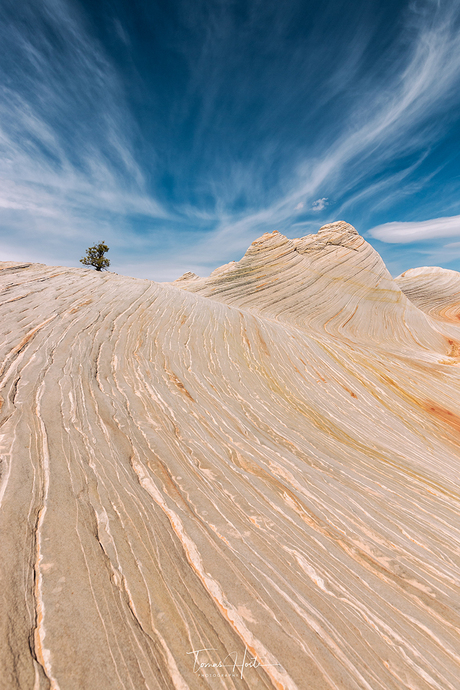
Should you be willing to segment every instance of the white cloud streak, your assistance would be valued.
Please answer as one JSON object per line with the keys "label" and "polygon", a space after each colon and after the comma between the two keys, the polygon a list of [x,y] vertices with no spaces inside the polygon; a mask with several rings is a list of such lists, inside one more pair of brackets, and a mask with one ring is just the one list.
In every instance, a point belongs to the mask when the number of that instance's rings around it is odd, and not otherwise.
{"label": "white cloud streak", "polygon": [[444,217],[418,222],[392,222],[376,226],[367,232],[372,237],[386,243],[399,243],[403,244],[450,237],[460,237],[460,215],[455,216]]}

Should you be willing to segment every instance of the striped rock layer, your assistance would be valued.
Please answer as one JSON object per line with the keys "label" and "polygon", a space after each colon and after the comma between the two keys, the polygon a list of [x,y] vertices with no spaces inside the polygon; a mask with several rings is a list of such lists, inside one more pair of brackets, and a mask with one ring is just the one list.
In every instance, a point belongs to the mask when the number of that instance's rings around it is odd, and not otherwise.
{"label": "striped rock layer", "polygon": [[241,261],[224,266],[205,279],[189,274],[169,285],[88,270],[9,262],[0,264],[1,303],[0,518],[0,687],[5,690],[159,690],[173,689],[458,690],[460,674],[460,274],[440,269],[415,269],[393,281],[379,255],[347,223],[337,222],[301,239],[291,240],[275,232],[255,241]]}

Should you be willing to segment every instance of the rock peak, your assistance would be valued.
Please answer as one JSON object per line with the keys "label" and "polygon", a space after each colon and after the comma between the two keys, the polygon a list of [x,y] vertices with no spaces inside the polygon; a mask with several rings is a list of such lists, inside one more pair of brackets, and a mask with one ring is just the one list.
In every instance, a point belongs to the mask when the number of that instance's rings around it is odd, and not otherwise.
{"label": "rock peak", "polygon": [[350,224],[342,220],[327,224],[323,226],[319,229],[318,234],[329,233],[346,233],[358,235],[358,231]]}
{"label": "rock peak", "polygon": [[425,315],[410,302],[392,278],[379,254],[349,223],[341,220],[320,227],[318,233],[291,240],[280,233],[265,233],[253,242],[241,260],[217,269],[207,278],[176,283],[177,287],[282,322],[301,328],[327,329],[328,333],[336,332],[356,342],[385,342],[387,347],[412,346],[415,337],[423,347],[439,351],[446,349],[444,339],[437,330],[427,325]]}

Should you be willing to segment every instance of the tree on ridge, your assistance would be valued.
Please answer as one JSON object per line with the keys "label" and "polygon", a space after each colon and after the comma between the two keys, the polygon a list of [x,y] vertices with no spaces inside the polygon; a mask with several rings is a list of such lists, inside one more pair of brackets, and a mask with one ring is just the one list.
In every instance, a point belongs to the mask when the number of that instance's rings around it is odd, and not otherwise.
{"label": "tree on ridge", "polygon": [[88,248],[86,251],[86,256],[79,261],[86,266],[92,266],[98,271],[106,270],[110,264],[110,260],[103,255],[109,251],[109,247],[102,240],[100,243]]}

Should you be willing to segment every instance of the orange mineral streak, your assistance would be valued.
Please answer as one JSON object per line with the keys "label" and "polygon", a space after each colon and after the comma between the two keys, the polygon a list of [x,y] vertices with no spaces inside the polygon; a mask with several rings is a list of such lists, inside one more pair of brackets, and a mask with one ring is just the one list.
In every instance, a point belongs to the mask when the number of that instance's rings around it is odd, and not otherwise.
{"label": "orange mineral streak", "polygon": [[422,403],[425,410],[437,420],[457,433],[460,433],[460,416],[436,404],[429,400]]}

